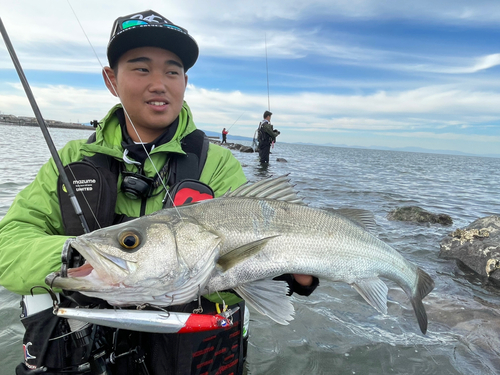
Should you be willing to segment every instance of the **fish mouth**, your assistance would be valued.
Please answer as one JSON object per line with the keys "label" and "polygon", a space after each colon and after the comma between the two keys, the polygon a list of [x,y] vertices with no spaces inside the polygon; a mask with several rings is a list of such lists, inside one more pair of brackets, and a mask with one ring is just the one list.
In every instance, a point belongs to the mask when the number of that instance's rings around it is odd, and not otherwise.
{"label": "fish mouth", "polygon": [[90,275],[93,270],[94,269],[90,263],[86,262],[81,266],[76,268],[72,268],[68,269],[67,276],[67,277],[72,278],[85,277],[89,275]]}
{"label": "fish mouth", "polygon": [[123,284],[123,280],[136,268],[135,263],[113,256],[102,251],[89,241],[81,237],[72,241],[71,246],[81,254],[85,259],[85,263],[78,267],[68,268],[66,277],[61,276],[60,273],[52,274],[47,277],[46,282],[50,281],[50,285],[57,288],[68,289],[76,291],[87,291],[113,289],[117,287],[127,287]]}

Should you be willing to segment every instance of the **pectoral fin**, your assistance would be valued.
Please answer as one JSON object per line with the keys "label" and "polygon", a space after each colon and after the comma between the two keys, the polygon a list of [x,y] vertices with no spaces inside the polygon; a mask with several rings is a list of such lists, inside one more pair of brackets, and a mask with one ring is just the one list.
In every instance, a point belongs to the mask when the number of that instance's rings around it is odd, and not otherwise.
{"label": "pectoral fin", "polygon": [[261,251],[268,241],[279,236],[280,235],[275,235],[268,237],[264,238],[254,241],[232,250],[220,258],[217,263],[222,269],[223,272],[231,268],[237,264],[255,255],[260,251]]}
{"label": "pectoral fin", "polygon": [[288,284],[284,281],[280,281],[269,279],[262,279],[247,284],[243,284],[235,288],[235,291],[252,307],[262,314],[267,316],[276,322],[283,325],[287,325],[290,320],[293,320],[294,309],[290,297],[287,296],[288,290]]}
{"label": "pectoral fin", "polygon": [[373,307],[378,311],[383,314],[387,314],[387,302],[388,286],[380,279],[376,277],[372,278],[369,278],[358,281],[352,285],[355,290]]}

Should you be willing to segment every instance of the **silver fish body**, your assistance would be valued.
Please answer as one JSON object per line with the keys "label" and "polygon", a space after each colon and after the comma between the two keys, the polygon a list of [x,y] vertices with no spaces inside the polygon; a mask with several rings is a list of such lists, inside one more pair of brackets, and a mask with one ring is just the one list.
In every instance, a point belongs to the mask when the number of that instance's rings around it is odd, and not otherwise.
{"label": "silver fish body", "polygon": [[[105,299],[113,305],[152,303],[160,305],[179,304],[194,300],[200,294],[233,289],[260,312],[283,324],[292,319],[293,307],[286,297],[286,288],[282,281],[272,281],[273,277],[288,273],[307,274],[334,281],[343,281],[353,286],[365,300],[382,313],[387,313],[387,286],[379,277],[393,280],[405,291],[412,303],[421,330],[425,333],[427,328],[427,318],[422,300],[434,287],[431,277],[365,229],[374,226],[372,217],[363,210],[347,210],[331,212],[313,208],[303,205],[285,176],[243,186],[224,197],[166,210],[126,223],[94,232],[77,238],[73,245],[87,260],[93,268],[91,274],[82,278],[48,278],[58,287],[80,291],[84,294]],[[127,233],[140,239],[140,247],[126,250],[119,241]]]}

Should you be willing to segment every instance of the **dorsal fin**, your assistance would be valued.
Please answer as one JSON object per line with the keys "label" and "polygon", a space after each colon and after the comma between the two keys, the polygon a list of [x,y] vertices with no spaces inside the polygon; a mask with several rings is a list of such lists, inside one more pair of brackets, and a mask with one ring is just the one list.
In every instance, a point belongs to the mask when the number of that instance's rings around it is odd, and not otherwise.
{"label": "dorsal fin", "polygon": [[305,205],[302,199],[297,194],[287,175],[283,175],[275,178],[273,177],[262,180],[255,183],[248,183],[231,192],[226,193],[223,197],[240,197],[262,199],[270,199],[284,201],[297,204]]}
{"label": "dorsal fin", "polygon": [[326,209],[326,210],[343,216],[352,221],[371,233],[376,235],[377,224],[376,224],[374,216],[372,212],[367,210],[362,209],[348,208],[342,208],[338,209]]}

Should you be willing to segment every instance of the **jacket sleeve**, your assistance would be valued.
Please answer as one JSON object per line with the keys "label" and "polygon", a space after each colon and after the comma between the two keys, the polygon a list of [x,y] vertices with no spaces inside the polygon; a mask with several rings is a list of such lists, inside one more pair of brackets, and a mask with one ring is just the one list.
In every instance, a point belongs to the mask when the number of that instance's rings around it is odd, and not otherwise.
{"label": "jacket sleeve", "polygon": [[[0,222],[0,285],[13,292],[20,294],[30,294],[31,287],[38,286],[46,286],[44,280],[49,273],[59,270],[61,266],[61,253],[63,245],[67,238],[64,234],[57,192],[58,171],[52,159],[41,167],[34,181],[18,194],[6,215]],[[45,293],[41,288],[35,288],[32,293]]]}
{"label": "jacket sleeve", "polygon": [[268,123],[262,126],[264,126],[264,131],[271,137],[272,141],[275,141],[276,139],[276,135],[273,130],[272,126]]}

